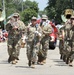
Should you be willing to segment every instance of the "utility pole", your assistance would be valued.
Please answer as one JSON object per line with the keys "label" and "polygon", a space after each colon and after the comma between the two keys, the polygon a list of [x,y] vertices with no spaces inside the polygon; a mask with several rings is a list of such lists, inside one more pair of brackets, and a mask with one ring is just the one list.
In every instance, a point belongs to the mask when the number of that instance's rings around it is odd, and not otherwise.
{"label": "utility pole", "polygon": [[6,28],[5,23],[6,25],[6,19],[5,8],[5,0],[3,0],[3,12],[4,10],[3,15],[5,17],[4,22],[4,30]]}
{"label": "utility pole", "polygon": [[71,7],[73,10],[73,0],[69,0],[71,1]]}
{"label": "utility pole", "polygon": [[22,13],[23,11],[23,0],[22,1]]}

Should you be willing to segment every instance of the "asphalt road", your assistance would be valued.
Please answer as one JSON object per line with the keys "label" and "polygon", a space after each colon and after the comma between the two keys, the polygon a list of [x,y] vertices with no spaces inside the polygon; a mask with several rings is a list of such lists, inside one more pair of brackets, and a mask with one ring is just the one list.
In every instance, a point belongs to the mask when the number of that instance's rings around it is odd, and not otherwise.
{"label": "asphalt road", "polygon": [[67,65],[61,60],[58,58],[60,57],[59,53],[58,44],[55,50],[48,50],[48,54],[46,64],[44,65],[40,65],[36,64],[35,69],[33,69],[28,67],[28,63],[26,55],[26,48],[22,48],[20,51],[20,56],[19,57],[20,59],[16,65],[13,65],[7,62],[8,57],[7,48],[7,43],[0,43],[0,75],[74,75],[74,67],[70,67]]}

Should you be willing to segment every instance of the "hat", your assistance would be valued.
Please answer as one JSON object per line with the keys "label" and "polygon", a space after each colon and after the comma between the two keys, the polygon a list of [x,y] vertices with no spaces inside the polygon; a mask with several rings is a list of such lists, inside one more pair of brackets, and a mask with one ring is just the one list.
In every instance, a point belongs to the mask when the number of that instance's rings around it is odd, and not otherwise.
{"label": "hat", "polygon": [[19,13],[14,13],[13,16],[19,16]]}
{"label": "hat", "polygon": [[32,19],[33,20],[37,20],[37,18],[33,16]]}
{"label": "hat", "polygon": [[45,19],[46,21],[47,17],[46,15],[42,15],[42,19]]}

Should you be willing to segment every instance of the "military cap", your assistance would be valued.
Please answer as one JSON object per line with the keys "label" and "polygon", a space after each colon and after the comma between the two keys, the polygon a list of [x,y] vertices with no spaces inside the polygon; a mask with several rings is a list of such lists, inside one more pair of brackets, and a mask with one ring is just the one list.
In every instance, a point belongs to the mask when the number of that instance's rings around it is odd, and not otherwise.
{"label": "military cap", "polygon": [[46,15],[42,15],[42,19],[47,19],[47,16]]}
{"label": "military cap", "polygon": [[32,19],[33,20],[37,20],[37,18],[33,16]]}
{"label": "military cap", "polygon": [[19,16],[19,13],[14,13],[13,16]]}

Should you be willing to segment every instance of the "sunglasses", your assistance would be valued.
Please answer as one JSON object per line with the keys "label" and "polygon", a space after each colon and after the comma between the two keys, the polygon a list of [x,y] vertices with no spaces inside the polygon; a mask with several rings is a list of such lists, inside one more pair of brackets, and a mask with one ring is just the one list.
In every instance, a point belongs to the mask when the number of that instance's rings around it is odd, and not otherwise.
{"label": "sunglasses", "polygon": [[37,21],[33,19],[33,20],[30,21]]}
{"label": "sunglasses", "polygon": [[71,18],[71,20],[74,20],[74,18]]}
{"label": "sunglasses", "polygon": [[18,16],[13,16],[14,18],[18,18]]}

